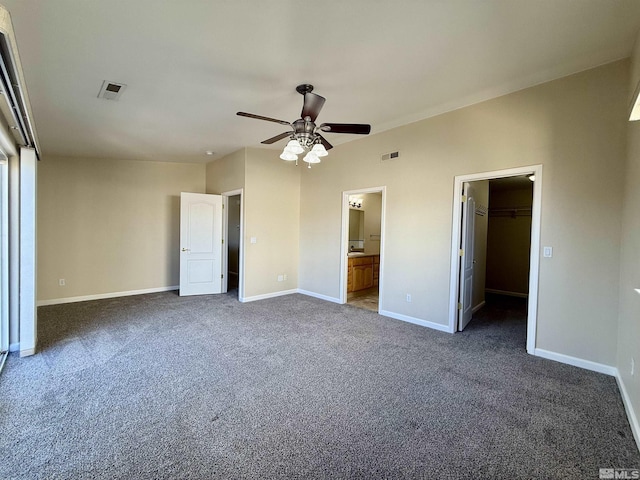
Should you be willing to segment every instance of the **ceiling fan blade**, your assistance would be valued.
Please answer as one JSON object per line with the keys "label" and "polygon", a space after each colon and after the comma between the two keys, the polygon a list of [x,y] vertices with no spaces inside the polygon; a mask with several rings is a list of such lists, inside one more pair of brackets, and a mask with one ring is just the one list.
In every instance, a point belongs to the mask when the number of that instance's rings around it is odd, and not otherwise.
{"label": "ceiling fan blade", "polygon": [[333,148],[333,147],[322,135],[318,134],[317,134],[326,150],[329,150]]}
{"label": "ceiling fan blade", "polygon": [[355,124],[333,123],[323,123],[317,128],[324,132],[338,133],[355,134],[361,134],[366,135],[370,133],[371,129],[371,125],[367,124]]}
{"label": "ceiling fan blade", "polygon": [[258,115],[242,112],[237,112],[237,115],[255,119],[273,122],[289,126],[291,125],[290,122],[289,122],[282,120],[275,119],[268,117]]}
{"label": "ceiling fan blade", "polygon": [[283,133],[268,139],[261,142],[263,144],[271,144],[276,142],[286,137],[292,136],[295,133],[292,131],[288,132]]}
{"label": "ceiling fan blade", "polygon": [[314,122],[324,104],[326,99],[319,95],[315,94],[311,92],[304,93],[304,102],[301,117],[304,120],[306,116],[310,117],[312,122]]}

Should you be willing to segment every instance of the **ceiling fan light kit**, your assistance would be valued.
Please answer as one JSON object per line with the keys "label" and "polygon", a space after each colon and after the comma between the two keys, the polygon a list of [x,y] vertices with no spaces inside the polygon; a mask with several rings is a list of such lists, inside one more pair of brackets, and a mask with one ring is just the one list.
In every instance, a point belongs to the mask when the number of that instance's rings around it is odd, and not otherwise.
{"label": "ceiling fan light kit", "polygon": [[288,143],[284,150],[284,152],[289,152],[295,155],[298,155],[304,152],[304,149],[298,140],[294,139],[293,139],[288,142]]}
{"label": "ceiling fan light kit", "polygon": [[297,161],[298,157],[296,154],[286,151],[286,148],[280,156],[281,159],[287,161]]}
{"label": "ceiling fan light kit", "polygon": [[309,165],[316,163],[320,163],[321,161],[319,157],[312,151],[311,151],[307,153],[303,159],[303,161],[307,162]]}
{"label": "ceiling fan light kit", "polygon": [[328,153],[324,146],[320,143],[316,143],[313,147],[311,151],[312,152],[319,157],[323,157],[328,155]]}
{"label": "ceiling fan light kit", "polygon": [[320,158],[328,155],[327,151],[333,147],[319,132],[324,132],[354,134],[361,134],[365,135],[370,133],[371,126],[367,124],[324,123],[316,126],[315,121],[325,102],[325,98],[312,92],[314,86],[307,84],[303,84],[296,87],[296,91],[305,97],[300,118],[292,123],[281,120],[243,112],[237,112],[237,115],[281,124],[291,127],[291,131],[284,132],[260,143],[271,144],[288,137],[290,139],[279,158],[288,161],[296,161],[297,166],[298,155],[308,151],[303,159],[311,169],[311,164],[321,162]]}

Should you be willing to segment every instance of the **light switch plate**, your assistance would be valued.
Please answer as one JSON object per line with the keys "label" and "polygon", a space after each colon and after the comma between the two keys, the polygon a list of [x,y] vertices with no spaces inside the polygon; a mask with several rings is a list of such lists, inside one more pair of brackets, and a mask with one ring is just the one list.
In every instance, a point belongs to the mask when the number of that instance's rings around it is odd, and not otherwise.
{"label": "light switch plate", "polygon": [[547,258],[552,258],[553,254],[553,248],[548,246],[547,246],[543,248],[543,256]]}
{"label": "light switch plate", "polygon": [[252,244],[256,244],[257,242],[257,238],[255,237],[250,237],[250,243]]}

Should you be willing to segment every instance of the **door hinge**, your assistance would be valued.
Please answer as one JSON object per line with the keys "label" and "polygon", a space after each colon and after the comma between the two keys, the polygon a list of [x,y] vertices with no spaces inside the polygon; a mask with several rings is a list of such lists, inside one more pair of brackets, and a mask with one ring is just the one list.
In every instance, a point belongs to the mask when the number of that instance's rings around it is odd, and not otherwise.
{"label": "door hinge", "polygon": [[224,239],[222,239],[222,244],[224,244]]}
{"label": "door hinge", "polygon": [[459,251],[459,255],[460,257],[464,256],[464,249],[460,249]]}
{"label": "door hinge", "polygon": [[221,273],[221,279],[225,278],[224,277],[223,273],[222,275]]}
{"label": "door hinge", "polygon": [[459,302],[458,305],[458,310],[462,310],[462,303]]}
{"label": "door hinge", "polygon": [[462,195],[461,197],[461,201],[464,203],[465,201],[466,203],[467,197],[466,195]]}

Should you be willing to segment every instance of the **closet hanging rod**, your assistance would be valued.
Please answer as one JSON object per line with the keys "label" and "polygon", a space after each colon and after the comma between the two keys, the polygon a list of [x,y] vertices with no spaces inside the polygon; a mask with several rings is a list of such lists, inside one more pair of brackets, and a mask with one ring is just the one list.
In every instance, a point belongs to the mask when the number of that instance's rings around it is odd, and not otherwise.
{"label": "closet hanging rod", "polygon": [[500,208],[489,208],[490,213],[508,212],[510,213],[514,211],[522,211],[531,212],[532,208],[530,207],[526,207],[521,207]]}

